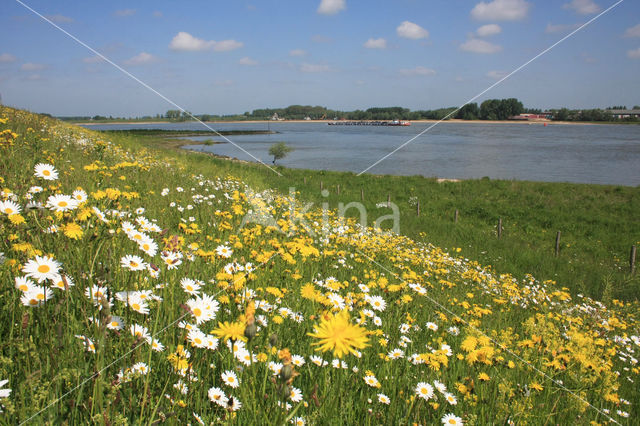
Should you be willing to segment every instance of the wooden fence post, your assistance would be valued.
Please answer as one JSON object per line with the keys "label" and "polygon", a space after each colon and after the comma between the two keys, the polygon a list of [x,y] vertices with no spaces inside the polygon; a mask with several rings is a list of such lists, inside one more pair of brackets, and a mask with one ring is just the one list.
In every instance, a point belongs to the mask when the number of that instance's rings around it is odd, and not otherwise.
{"label": "wooden fence post", "polygon": [[634,274],[635,270],[636,256],[636,246],[634,245],[633,244],[631,248],[630,259],[630,273],[633,274]]}
{"label": "wooden fence post", "polygon": [[320,189],[322,192],[323,188],[323,181],[320,181]]}
{"label": "wooden fence post", "polygon": [[417,216],[420,216],[420,200],[417,200]]}
{"label": "wooden fence post", "polygon": [[390,198],[390,193],[388,193],[387,202],[387,207],[390,207],[390,201],[391,203]]}
{"label": "wooden fence post", "polygon": [[501,238],[502,230],[502,219],[500,218],[498,219],[497,230],[497,236],[499,240]]}
{"label": "wooden fence post", "polygon": [[457,223],[458,219],[459,212],[456,208],[454,216],[454,223]]}
{"label": "wooden fence post", "polygon": [[557,231],[557,233],[555,243],[555,256],[557,256],[559,255],[560,243],[561,231]]}
{"label": "wooden fence post", "polygon": [[306,175],[303,179],[305,186],[307,182]]}
{"label": "wooden fence post", "polygon": [[361,188],[360,193],[361,197],[361,201],[364,201],[364,193],[363,188]]}
{"label": "wooden fence post", "polygon": [[338,183],[337,188],[337,195],[340,195],[340,186]]}

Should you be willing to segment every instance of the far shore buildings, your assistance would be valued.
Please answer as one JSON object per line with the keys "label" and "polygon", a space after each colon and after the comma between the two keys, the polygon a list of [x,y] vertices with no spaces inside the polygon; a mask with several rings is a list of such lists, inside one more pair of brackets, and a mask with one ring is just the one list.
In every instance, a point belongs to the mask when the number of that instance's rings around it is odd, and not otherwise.
{"label": "far shore buildings", "polygon": [[613,109],[605,111],[611,114],[613,118],[621,119],[628,118],[640,118],[640,109]]}

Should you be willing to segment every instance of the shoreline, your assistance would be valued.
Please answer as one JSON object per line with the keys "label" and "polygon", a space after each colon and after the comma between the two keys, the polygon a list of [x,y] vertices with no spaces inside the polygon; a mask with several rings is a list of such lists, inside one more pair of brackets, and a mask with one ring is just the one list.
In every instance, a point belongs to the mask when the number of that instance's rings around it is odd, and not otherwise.
{"label": "shoreline", "polygon": [[[603,123],[594,122],[580,122],[562,121],[540,120],[472,120],[450,119],[445,121],[435,120],[407,120],[411,123],[440,123],[445,124],[450,123],[473,124],[513,124],[544,125],[625,125],[630,123],[602,122]],[[136,124],[141,125],[166,124],[199,123],[196,121],[186,121],[182,122],[168,121],[117,121],[113,122],[67,122],[70,124],[84,126],[117,125],[132,125]],[[329,123],[338,122],[343,120],[286,120],[281,121],[263,120],[241,120],[237,121],[207,121],[203,123],[220,124],[236,124],[245,123],[249,124],[286,123]],[[358,121],[356,120],[345,120],[343,121]]]}

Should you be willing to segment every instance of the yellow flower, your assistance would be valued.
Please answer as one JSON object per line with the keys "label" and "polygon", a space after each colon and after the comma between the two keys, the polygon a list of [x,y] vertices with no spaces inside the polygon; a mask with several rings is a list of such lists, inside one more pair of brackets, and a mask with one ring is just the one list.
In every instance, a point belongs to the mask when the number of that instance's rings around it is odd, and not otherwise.
{"label": "yellow flower", "polygon": [[483,372],[478,375],[478,380],[483,381],[489,381],[490,379],[490,378],[487,374]]}
{"label": "yellow flower", "polygon": [[12,224],[17,225],[24,223],[25,223],[25,220],[23,216],[19,214],[12,214],[8,216],[8,217]]}
{"label": "yellow flower", "polygon": [[64,231],[64,235],[70,238],[75,239],[80,239],[83,235],[83,231],[81,227],[77,224],[73,222],[71,222],[64,226],[63,231]]}
{"label": "yellow flower", "polygon": [[542,385],[536,382],[531,382],[529,386],[530,388],[538,391],[542,391],[543,389]]}
{"label": "yellow flower", "polygon": [[368,346],[368,332],[362,327],[358,325],[350,323],[350,319],[348,311],[344,310],[336,314],[330,314],[321,320],[320,324],[314,328],[315,333],[307,333],[310,336],[321,340],[312,344],[321,346],[316,350],[327,351],[332,350],[334,355],[341,359],[343,355],[350,353],[354,354],[358,349],[362,349]]}
{"label": "yellow flower", "polygon": [[246,327],[244,323],[239,321],[230,323],[225,321],[224,323],[218,322],[218,328],[215,329],[210,333],[215,335],[219,338],[224,340],[225,342],[230,339],[235,340],[233,341],[239,340],[248,341],[244,335],[244,331]]}

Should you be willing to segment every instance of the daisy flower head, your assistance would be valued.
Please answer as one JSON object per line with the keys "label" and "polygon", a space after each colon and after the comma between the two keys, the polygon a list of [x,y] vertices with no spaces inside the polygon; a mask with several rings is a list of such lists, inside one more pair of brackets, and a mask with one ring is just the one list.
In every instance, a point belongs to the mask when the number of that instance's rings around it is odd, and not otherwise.
{"label": "daisy flower head", "polygon": [[152,239],[149,237],[142,239],[138,241],[138,245],[140,249],[141,250],[151,257],[153,257],[157,254],[158,246],[156,242]]}
{"label": "daisy flower head", "polygon": [[419,383],[418,383],[415,389],[416,395],[422,398],[426,401],[430,400],[434,395],[434,387],[429,384],[425,382],[421,382]]}
{"label": "daisy flower head", "polygon": [[77,208],[78,204],[77,200],[68,195],[60,194],[56,194],[48,197],[46,205],[50,210],[57,212],[62,212],[69,211],[73,210]]}
{"label": "daisy flower head", "polygon": [[43,163],[38,163],[34,168],[34,176],[47,180],[54,180],[58,179],[58,173],[54,166],[49,164]]}
{"label": "daisy flower head", "polygon": [[225,245],[219,245],[215,250],[218,256],[220,256],[224,258],[230,258],[233,253],[233,252],[230,247],[229,247]]}
{"label": "daisy flower head", "polygon": [[23,277],[15,277],[15,288],[20,291],[24,293],[28,292],[29,290],[34,289],[36,285],[35,284],[32,280],[25,276]]}
{"label": "daisy flower head", "polygon": [[221,374],[221,378],[226,385],[231,387],[234,388],[238,388],[239,386],[239,382],[235,372],[231,371],[232,370],[227,370]]}
{"label": "daisy flower head", "polygon": [[69,276],[65,274],[61,274],[56,277],[56,278],[52,280],[52,287],[55,288],[62,290],[68,290],[69,288],[74,286],[74,282],[72,278]]}
{"label": "daisy flower head", "polygon": [[377,394],[379,402],[386,405],[389,405],[391,401],[389,397],[382,393],[378,393],[380,394]]}
{"label": "daisy flower head", "polygon": [[21,295],[21,301],[24,306],[35,307],[41,306],[43,304],[54,297],[54,295],[51,289],[44,287],[38,287],[36,286]]}
{"label": "daisy flower head", "polygon": [[133,271],[140,271],[146,269],[146,264],[143,259],[138,256],[134,255],[126,255],[121,258],[121,266],[126,269]]}
{"label": "daisy flower head", "polygon": [[0,201],[0,211],[8,216],[15,214],[19,214],[21,211],[21,207],[16,203],[10,200],[5,200],[7,201]]}
{"label": "daisy flower head", "polygon": [[45,280],[54,280],[58,275],[61,264],[48,256],[36,256],[36,258],[30,260],[23,266],[22,271],[28,276],[40,283]]}
{"label": "daisy flower head", "polygon": [[95,353],[96,349],[94,343],[88,337],[81,335],[75,335],[75,337],[81,340],[86,351],[89,352]]}
{"label": "daisy flower head", "polygon": [[201,331],[199,330],[190,330],[187,335],[187,340],[194,346],[198,348],[205,348],[206,346],[207,335]]}
{"label": "daisy flower head", "polygon": [[369,303],[372,309],[378,311],[384,311],[386,307],[386,301],[380,296],[367,296],[365,300]]}
{"label": "daisy flower head", "polygon": [[182,253],[178,252],[170,252],[162,255],[162,259],[164,262],[168,270],[176,269],[181,263],[182,265],[182,257],[183,257]]}
{"label": "daisy flower head", "polygon": [[299,389],[295,387],[291,387],[291,391],[289,397],[290,400],[295,403],[299,402],[303,399],[303,395],[300,389]]}
{"label": "daisy flower head", "polygon": [[240,400],[236,397],[231,396],[228,401],[227,403],[227,407],[230,411],[234,412],[238,410],[242,407],[242,404]]}
{"label": "daisy flower head", "polygon": [[198,325],[208,321],[214,319],[219,308],[219,303],[210,296],[203,294],[204,295],[188,300],[186,303]]}
{"label": "daisy flower head", "polygon": [[438,330],[438,325],[432,322],[428,322],[427,321],[426,326],[429,330],[434,331],[434,332]]}
{"label": "daisy flower head", "polygon": [[197,296],[201,287],[195,280],[186,277],[181,279],[180,284],[184,291],[188,294],[192,295]]}
{"label": "daisy flower head", "polygon": [[106,325],[107,328],[113,330],[119,330],[123,329],[124,325],[124,321],[120,317],[116,316],[111,316],[108,321]]}
{"label": "daisy flower head", "polygon": [[461,426],[465,423],[463,423],[461,418],[454,415],[455,414],[449,413],[451,414],[445,414],[441,419],[442,424],[452,426]]}
{"label": "daisy flower head", "polygon": [[0,398],[5,398],[9,397],[9,396],[12,391],[11,389],[6,389],[2,388],[8,383],[8,380],[6,379],[2,380],[0,380]]}
{"label": "daisy flower head", "polygon": [[294,417],[291,421],[291,423],[295,426],[305,426],[306,423],[303,417]]}
{"label": "daisy flower head", "polygon": [[72,197],[80,204],[86,201],[88,197],[87,198],[87,194],[84,190],[80,189],[76,189],[72,194]]}
{"label": "daisy flower head", "polygon": [[444,397],[449,404],[452,405],[456,405],[457,403],[457,399],[453,394],[446,392],[444,393]]}
{"label": "daisy flower head", "polygon": [[147,342],[147,343],[151,343],[151,336],[147,328],[143,326],[136,324],[132,324],[130,327],[130,331],[133,336],[137,339],[141,339]]}
{"label": "daisy flower head", "polygon": [[145,315],[149,314],[148,304],[147,303],[147,299],[142,295],[138,293],[133,293],[127,297],[127,305],[132,309],[137,312]]}
{"label": "daisy flower head", "polygon": [[446,386],[441,382],[437,380],[433,380],[435,381],[433,382],[434,386],[439,392],[443,394],[446,393]]}
{"label": "daisy flower head", "polygon": [[225,394],[220,388],[216,387],[213,387],[208,390],[208,396],[211,401],[223,407],[226,407],[228,400],[228,399]]}
{"label": "daisy flower head", "polygon": [[373,387],[377,388],[381,386],[379,382],[375,376],[371,375],[368,375],[364,377],[364,379],[365,383],[370,386]]}
{"label": "daisy flower head", "polygon": [[393,360],[401,358],[405,357],[404,356],[404,351],[398,348],[394,349],[387,354],[388,357]]}
{"label": "daisy flower head", "polygon": [[299,355],[293,355],[291,361],[293,365],[297,367],[302,367],[305,363],[305,358]]}

